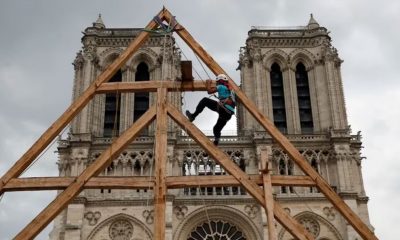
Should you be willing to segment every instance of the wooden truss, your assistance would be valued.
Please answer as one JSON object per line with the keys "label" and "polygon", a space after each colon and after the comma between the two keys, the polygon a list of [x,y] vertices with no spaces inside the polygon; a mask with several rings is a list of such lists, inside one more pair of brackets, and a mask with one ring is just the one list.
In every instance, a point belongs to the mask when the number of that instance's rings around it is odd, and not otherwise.
{"label": "wooden truss", "polygon": [[[208,186],[224,186],[241,185],[250,194],[265,208],[269,226],[269,239],[276,239],[276,230],[273,222],[274,218],[289,232],[297,239],[315,239],[300,224],[284,211],[281,205],[273,199],[271,185],[316,186],[364,239],[378,239],[375,235],[312,167],[280,131],[260,112],[256,106],[231,79],[229,81],[238,98],[243,105],[287,153],[291,158],[304,172],[307,176],[271,176],[268,155],[265,151],[261,151],[262,170],[260,175],[248,175],[232,162],[226,153],[218,148],[197,128],[183,116],[181,112],[168,102],[166,97],[168,91],[205,91],[205,85],[202,81],[178,82],[153,81],[129,83],[106,83],[146,40],[149,36],[149,31],[142,31],[119,57],[97,78],[43,134],[23,156],[2,176],[0,183],[0,195],[7,191],[50,190],[62,190],[59,195],[22,230],[14,239],[21,240],[32,239],[39,234],[84,188],[117,188],[121,189],[144,188],[152,187],[154,194],[155,210],[154,239],[165,239],[165,213],[167,188],[174,188]],[[150,107],[146,113],[118,138],[90,165],[78,177],[62,177],[18,178],[22,173],[85,106],[96,94],[116,91],[121,92],[157,92],[157,101],[155,105]],[[166,176],[167,136],[167,115],[176,122],[230,174],[229,176]],[[99,173],[109,165],[113,159],[119,155],[127,145],[135,139],[143,128],[149,124],[156,119],[155,164],[155,176],[149,184],[148,177],[97,177]],[[211,70],[215,74],[226,73],[202,47],[195,40],[183,26],[177,23],[177,33]],[[164,7],[158,14],[159,19],[168,23],[174,21],[172,14]],[[153,19],[145,28],[155,30],[159,25]],[[264,186],[264,192],[260,187]]]}

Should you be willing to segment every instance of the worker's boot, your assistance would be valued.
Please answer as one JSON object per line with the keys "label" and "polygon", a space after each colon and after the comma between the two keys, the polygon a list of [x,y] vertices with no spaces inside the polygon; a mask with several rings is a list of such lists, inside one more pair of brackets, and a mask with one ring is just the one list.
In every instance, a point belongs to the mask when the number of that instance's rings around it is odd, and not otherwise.
{"label": "worker's boot", "polygon": [[189,121],[193,122],[195,120],[195,116],[187,110],[186,111],[185,113],[189,120]]}
{"label": "worker's boot", "polygon": [[215,138],[213,143],[214,143],[215,146],[218,146],[219,142],[219,138]]}

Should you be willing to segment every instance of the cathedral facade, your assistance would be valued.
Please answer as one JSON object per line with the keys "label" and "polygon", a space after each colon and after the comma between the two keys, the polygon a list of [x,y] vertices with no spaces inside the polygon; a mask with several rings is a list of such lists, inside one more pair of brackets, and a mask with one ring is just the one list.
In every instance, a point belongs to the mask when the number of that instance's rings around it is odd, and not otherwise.
{"label": "cathedral facade", "polygon": [[[320,26],[311,15],[309,23],[305,27],[287,28],[274,28],[254,27],[249,31],[245,46],[240,49],[239,64],[241,87],[247,96],[255,102],[257,106],[296,147],[318,173],[322,175],[332,187],[361,219],[370,226],[367,206],[368,198],[364,190],[361,168],[361,134],[352,134],[347,119],[340,68],[342,62],[333,46],[327,29]],[[166,209],[166,240],[194,240],[217,239],[237,240],[244,239],[252,240],[269,238],[265,210],[240,186],[225,187],[197,187],[168,190]],[[149,189],[87,189],[81,192],[55,220],[50,236],[50,240],[153,240],[154,222],[153,194],[149,184]],[[59,154],[58,166],[60,176],[77,176],[105,150],[115,138],[132,125],[156,100],[152,93],[110,93],[97,95],[72,122],[67,138],[59,140],[58,150]],[[361,239],[357,233],[335,209],[329,201],[314,187],[283,187],[274,187],[274,197],[283,206],[285,211],[301,223],[316,239],[333,240],[350,240]],[[259,174],[260,149],[268,149],[273,165],[273,175],[304,175],[288,156],[239,103],[237,114],[237,136],[221,137],[219,146],[247,174]],[[73,99],[77,98],[101,72],[119,56],[133,39],[144,29],[134,28],[127,29],[107,28],[100,18],[83,32],[82,47],[74,61],[75,75],[73,89]],[[175,81],[181,77],[181,55],[172,36],[153,33],[145,43],[112,78],[109,82],[129,82],[155,80]],[[228,175],[226,171],[175,124],[168,121],[167,176],[210,175]],[[155,126],[152,124],[141,132],[140,136],[132,142],[99,176],[133,176],[154,177],[154,146]],[[181,93],[169,93],[168,98],[180,110],[182,103]],[[294,239],[286,230],[277,223],[278,239]]]}

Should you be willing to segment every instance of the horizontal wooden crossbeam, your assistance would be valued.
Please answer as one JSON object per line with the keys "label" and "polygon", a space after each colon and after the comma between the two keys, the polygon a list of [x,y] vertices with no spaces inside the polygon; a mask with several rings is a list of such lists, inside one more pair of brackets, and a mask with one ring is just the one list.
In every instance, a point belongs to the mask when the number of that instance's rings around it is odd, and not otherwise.
{"label": "horizontal wooden crossbeam", "polygon": [[[76,178],[72,177],[32,177],[28,178],[18,178],[10,180],[9,182],[5,187],[5,192],[18,191],[29,191],[52,190],[60,190],[64,189],[74,182]],[[210,176],[172,176],[166,177],[166,184],[168,188],[173,189],[192,187],[212,187],[235,186],[240,186],[241,184],[237,179],[230,175],[212,175]],[[92,177],[84,186],[85,189],[99,189],[103,188],[110,189],[144,189],[153,188],[154,184],[154,177],[144,176],[131,176],[127,177]],[[316,185],[309,176],[296,176],[274,175],[271,178],[273,186],[289,186],[310,187]],[[259,186],[263,185],[262,176],[260,175],[248,175],[250,180],[254,182]]]}
{"label": "horizontal wooden crossbeam", "polygon": [[122,92],[156,92],[158,88],[166,88],[170,91],[176,91],[174,92],[183,91],[202,91],[206,90],[206,86],[205,81],[196,80],[188,82],[171,81],[167,81],[151,80],[153,81],[129,82],[123,82],[103,83],[97,88],[96,93]]}

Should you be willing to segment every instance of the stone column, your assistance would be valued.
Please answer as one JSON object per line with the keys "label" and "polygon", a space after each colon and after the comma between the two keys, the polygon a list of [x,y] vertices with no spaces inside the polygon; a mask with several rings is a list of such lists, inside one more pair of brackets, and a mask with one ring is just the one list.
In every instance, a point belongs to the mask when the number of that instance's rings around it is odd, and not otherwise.
{"label": "stone column", "polygon": [[[93,106],[91,126],[91,131],[94,135],[98,137],[103,136],[104,124],[105,103],[105,94],[96,94],[91,102],[92,102]],[[97,66],[95,70],[95,78],[96,78],[103,72],[103,68],[101,66]]]}
{"label": "stone column", "polygon": [[[127,129],[132,125],[133,121],[133,93],[122,93],[121,96],[121,109],[120,120],[121,118],[120,127],[120,131],[121,133]],[[131,82],[134,80],[135,76],[135,70],[132,66],[128,66],[123,69],[122,82]]]}
{"label": "stone column", "polygon": [[[347,239],[350,240],[357,240],[362,239],[360,236],[352,226],[346,221],[345,223],[346,225],[347,235]],[[357,205],[357,200],[355,199],[344,199],[344,201],[353,211],[356,215],[359,215]]]}
{"label": "stone column", "polygon": [[316,95],[316,102],[318,111],[320,127],[320,130],[325,131],[329,129],[332,125],[331,121],[332,115],[332,107],[330,104],[330,95],[328,89],[327,81],[325,73],[325,68],[321,59],[315,66],[313,70],[314,80]]}
{"label": "stone column", "polygon": [[272,95],[271,78],[270,74],[271,70],[269,67],[264,67],[265,71],[264,72],[265,79],[264,84],[264,88],[266,92],[265,91],[264,98],[264,105],[263,103],[264,108],[264,112],[268,118],[269,118],[272,122],[274,118],[273,113],[273,104]]}
{"label": "stone column", "polygon": [[321,130],[319,112],[318,97],[318,93],[316,83],[316,77],[315,70],[314,66],[307,68],[307,72],[309,81],[309,88],[311,105],[313,122],[314,127],[313,125],[314,130],[312,131],[319,133]]}
{"label": "stone column", "polygon": [[[73,64],[75,72],[74,77],[73,86],[72,101],[74,101],[80,96],[82,92],[83,80],[84,68],[85,60],[82,54],[81,50],[77,55],[75,60]],[[79,114],[74,118],[73,118],[71,126],[72,130],[73,133],[77,133],[80,129],[79,125],[80,119],[80,114]]]}
{"label": "stone column", "polygon": [[67,210],[67,218],[65,228],[65,239],[72,240],[80,240],[81,238],[81,231],[83,226],[84,212],[84,204],[69,204]]}
{"label": "stone column", "polygon": [[166,213],[166,217],[165,215],[166,220],[165,225],[166,223],[165,230],[165,240],[174,240],[172,239],[173,233],[173,227],[172,229],[173,223],[173,204],[171,196],[169,199],[167,196],[166,206],[166,210],[165,208]]}
{"label": "stone column", "polygon": [[[253,99],[255,99],[255,103],[258,109],[262,112],[263,112],[263,104],[264,106],[263,97],[261,97],[265,94],[264,90],[262,87],[262,76],[261,72],[263,68],[262,67],[261,55],[258,51],[254,54],[253,61],[253,65],[254,77],[253,79],[255,83],[255,95]],[[260,125],[258,124],[253,120],[254,122],[254,127],[257,131],[262,129]]]}
{"label": "stone column", "polygon": [[295,69],[294,69],[290,67],[287,69],[283,69],[285,75],[284,78],[288,80],[283,82],[285,98],[286,118],[287,120],[288,134],[299,134],[301,133],[301,129],[299,113],[297,94],[296,82]]}
{"label": "stone column", "polygon": [[[96,71],[96,57],[91,55],[86,55],[85,58],[84,76],[83,87],[82,92],[86,90],[97,76]],[[93,98],[83,109],[80,114],[80,126],[79,133],[90,133],[91,131],[91,121],[93,117],[92,111],[93,107]]]}
{"label": "stone column", "polygon": [[344,129],[348,127],[347,115],[344,95],[343,88],[342,78],[340,65],[342,61],[340,59],[336,58],[334,63],[335,69],[334,74],[336,83],[335,84],[336,88],[336,92],[338,96],[338,104],[339,112],[338,110],[339,116],[340,126],[343,130]]}
{"label": "stone column", "polygon": [[[241,69],[241,77],[242,81],[241,86],[243,91],[246,95],[247,97],[251,99],[255,99],[255,84],[252,70],[252,66],[249,59],[247,58],[243,61]],[[240,108],[242,118],[240,123],[242,128],[241,130],[245,133],[245,134],[254,130],[254,120],[250,113],[248,111],[242,104]]]}
{"label": "stone column", "polygon": [[325,72],[327,77],[327,81],[328,91],[330,99],[330,104],[332,115],[332,125],[334,129],[347,129],[347,117],[345,111],[345,107],[342,82],[340,75],[340,67],[339,69],[340,64],[335,62],[335,58],[327,56],[325,63]]}

